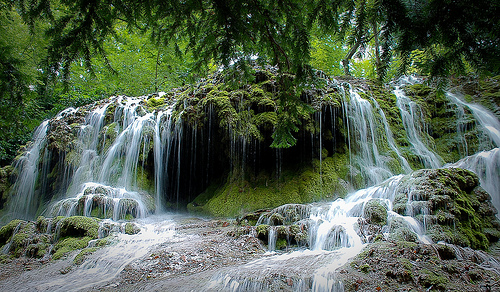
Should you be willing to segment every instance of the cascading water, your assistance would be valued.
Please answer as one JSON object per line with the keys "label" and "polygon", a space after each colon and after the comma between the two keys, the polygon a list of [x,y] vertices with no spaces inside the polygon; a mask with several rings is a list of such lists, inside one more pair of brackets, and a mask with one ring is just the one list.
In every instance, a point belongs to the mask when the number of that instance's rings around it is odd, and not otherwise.
{"label": "cascading water", "polygon": [[[467,169],[472,171],[478,175],[480,180],[481,185],[492,197],[492,201],[497,210],[500,210],[500,161],[499,148],[491,148],[500,146],[500,121],[490,111],[479,105],[465,102],[457,95],[447,91],[445,94],[448,99],[455,107],[455,111],[457,114],[457,137],[462,143],[462,151],[465,155],[469,155],[463,127],[464,128],[466,112],[471,112],[478,127],[479,149],[484,151],[465,157],[454,163],[446,165],[448,167],[454,167]],[[417,78],[411,77],[405,77],[400,80],[393,91],[397,99],[397,105],[400,110],[403,123],[408,139],[412,146],[413,153],[419,157],[424,167],[429,168],[437,168],[443,166],[443,159],[429,148],[424,141],[422,135],[426,133],[422,111],[416,103],[406,96],[400,85],[412,85],[420,82]]]}
{"label": "cascading water", "polygon": [[[85,124],[81,126],[77,141],[83,146],[80,156],[80,163],[71,179],[70,187],[62,200],[55,202],[49,212],[52,216],[59,215],[68,216],[78,214],[86,216],[100,216],[105,218],[122,219],[127,216],[138,217],[144,217],[152,209],[150,195],[142,192],[137,178],[144,174],[138,172],[139,155],[146,155],[145,151],[151,144],[150,132],[154,131],[154,117],[152,113],[145,114],[141,112],[140,103],[142,99],[127,98],[121,96],[97,108],[88,114],[85,120]],[[103,127],[107,110],[112,103],[116,105],[113,124]],[[110,136],[106,142],[106,135],[101,135],[104,130]]]}
{"label": "cascading water", "polygon": [[[355,145],[359,148],[353,151],[357,154],[352,157],[355,163],[361,171],[361,175],[365,178],[366,185],[370,186],[381,182],[394,175],[387,162],[392,159],[390,154],[381,155],[380,145],[388,145],[389,149],[394,152],[404,173],[410,172],[411,168],[406,160],[399,152],[394,141],[386,118],[375,99],[371,99],[377,108],[377,112],[381,114],[382,120],[378,121],[374,115],[375,111],[371,103],[367,100],[362,98],[359,93],[361,91],[348,84],[348,94],[344,90],[344,104],[348,121],[348,135],[349,145]],[[377,127],[382,127],[385,135],[379,135]],[[383,123],[380,126],[379,122]]]}
{"label": "cascading water", "polygon": [[446,96],[459,107],[466,108],[471,111],[477,123],[481,128],[481,132],[485,134],[490,141],[485,141],[486,139],[480,142],[484,143],[482,148],[490,148],[492,143],[496,147],[500,147],[500,121],[489,111],[483,107],[477,104],[468,103],[461,100],[457,95],[450,92],[446,92]]}
{"label": "cascading water", "polygon": [[[37,276],[36,270],[34,275],[27,275],[28,279],[22,279],[22,284],[17,283],[4,288],[8,291],[51,291],[87,291],[104,284],[118,276],[124,269],[128,265],[141,257],[146,256],[153,246],[163,243],[171,243],[186,240],[186,237],[177,234],[175,230],[175,217],[171,215],[158,216],[154,215],[147,218],[139,219],[134,223],[140,228],[140,232],[133,235],[126,234],[120,231],[126,223],[119,223],[106,219],[101,222],[101,228],[105,226],[111,229],[111,238],[107,240],[113,243],[107,245],[84,257],[84,261],[79,265],[70,266],[78,255],[74,254],[66,260],[62,260],[52,265],[45,266],[43,272],[45,276]],[[95,240],[88,243],[90,249],[94,247]],[[37,281],[31,281],[30,277],[41,278]]]}
{"label": "cascading water", "polygon": [[[470,170],[477,174],[480,180],[482,187],[491,195],[493,203],[497,210],[500,210],[500,123],[499,119],[494,116],[490,111],[479,105],[466,102],[462,100],[455,94],[448,92],[445,95],[463,111],[467,109],[472,113],[480,130],[479,135],[479,149],[485,150],[475,154],[464,158],[452,164],[447,167],[456,167]],[[492,145],[497,148],[491,149]]]}
{"label": "cascading water", "polygon": [[478,175],[482,187],[489,193],[492,198],[492,202],[496,209],[500,211],[500,148],[495,148],[488,151],[483,151],[474,155],[465,158],[453,164],[447,165],[447,167],[454,167],[467,169],[472,171]]}
{"label": "cascading water", "polygon": [[[49,192],[52,197],[51,202],[44,214],[51,216],[65,215],[63,216],[79,215],[118,219],[131,218],[142,218],[156,209],[161,210],[163,203],[161,197],[165,188],[163,177],[164,163],[168,163],[168,157],[174,141],[180,141],[180,136],[173,140],[170,133],[175,126],[170,123],[172,108],[148,113],[143,110],[144,98],[131,98],[120,96],[111,98],[96,106],[86,114],[85,118],[80,124],[69,130],[75,133],[75,139],[67,146],[70,150],[62,156],[61,162],[54,168],[64,174],[64,182],[60,184],[60,189],[53,189]],[[10,203],[9,210],[13,217],[30,219],[44,202],[40,202],[42,195],[36,194],[37,180],[41,166],[51,164],[50,157],[46,157],[50,152],[47,134],[51,129],[52,121],[45,121],[36,131],[33,145],[19,161],[16,166],[20,175],[13,188],[13,199]],[[53,122],[63,118],[76,119],[86,109],[69,109],[60,113]],[[157,176],[153,179],[147,178],[146,167],[155,167],[160,170],[153,173]],[[153,146],[154,166],[147,166],[150,150]],[[145,180],[154,180],[154,185],[150,186],[145,184]],[[113,121],[104,121],[109,116],[113,117]],[[40,179],[46,184],[47,178]],[[166,144],[167,150],[161,147]]]}
{"label": "cascading water", "polygon": [[[286,270],[293,275],[290,286],[293,290],[342,291],[344,286],[336,279],[335,270],[361,251],[368,239],[360,231],[360,226],[368,216],[373,203],[386,211],[381,228],[383,236],[390,237],[391,222],[398,222],[421,242],[432,242],[426,236],[428,211],[419,191],[407,183],[408,176],[393,174],[411,172],[411,167],[398,149],[385,114],[375,98],[364,99],[362,91],[350,85],[346,88],[333,83],[343,94],[343,104],[345,127],[348,152],[352,165],[351,178],[358,175],[365,181],[359,184],[375,186],[357,191],[327,204],[304,205],[303,210],[296,206],[284,206],[259,219],[259,224],[268,224],[268,256],[242,266],[237,270],[224,270],[213,277],[207,289],[230,291],[269,290],[274,289],[270,274]],[[62,173],[68,173],[65,191],[57,190],[46,213],[51,216],[75,214],[120,220],[146,217],[153,211],[160,213],[166,204],[166,194],[178,202],[181,195],[180,178],[183,170],[193,171],[198,161],[206,161],[218,155],[207,146],[207,160],[197,157],[197,131],[190,132],[173,117],[174,106],[146,111],[143,107],[145,98],[130,98],[121,96],[109,99],[91,110],[78,130],[76,139],[63,159]],[[492,145],[500,146],[500,124],[496,118],[483,108],[463,102],[456,96],[448,94],[449,99],[464,111],[471,111],[488,139],[482,139],[484,152],[463,159],[451,166],[470,169],[479,175],[482,186],[492,195],[495,206],[500,207],[499,179],[500,167],[499,147],[489,151]],[[14,187],[16,200],[10,205],[10,211],[18,217],[27,218],[34,215],[40,204],[36,201],[36,182],[47,153],[47,133],[50,129],[50,122],[46,121],[35,131],[35,142],[18,162],[19,177]],[[394,92],[412,153],[420,159],[424,167],[435,168],[442,166],[443,160],[429,148],[425,140],[426,131],[421,109],[397,86]],[[247,156],[257,157],[252,151],[258,148],[257,143],[237,134],[229,127],[229,162],[231,170],[244,173],[246,166],[252,163]],[[134,255],[128,250],[111,261],[129,263],[132,259],[145,254],[147,243],[135,244],[132,237],[123,236],[119,248],[134,246],[139,252]],[[319,152],[320,164],[319,171],[322,172],[323,128],[323,115],[320,111],[313,119],[319,125],[320,133],[311,134],[311,150]],[[301,249],[285,254],[273,253],[283,241],[283,230],[291,230],[292,226],[297,232],[295,238],[286,237],[287,244],[294,240]],[[212,128],[212,116],[216,116],[215,108],[211,103],[208,108],[208,143],[219,137]],[[283,150],[278,149],[275,156],[277,176],[281,176]],[[404,192],[406,200],[398,213],[394,212],[396,195]],[[183,164],[181,158],[185,148],[194,153],[189,163]],[[90,270],[92,262],[102,270],[107,264],[97,263],[97,258],[80,268]],[[207,175],[201,178],[209,185],[211,167],[203,166]],[[71,115],[79,110],[71,109],[60,114],[61,117]],[[108,276],[114,275],[124,267],[120,263]],[[148,186],[143,181],[148,174],[154,182]],[[335,126],[333,110],[331,126]],[[184,110],[190,109],[186,102]],[[290,226],[282,227],[284,221]]]}
{"label": "cascading water", "polygon": [[400,111],[403,124],[405,130],[409,141],[412,146],[412,152],[420,158],[422,165],[426,168],[439,168],[442,164],[442,159],[427,147],[423,141],[422,133],[425,133],[424,117],[420,108],[417,103],[413,101],[405,95],[403,90],[397,85],[393,92],[397,99],[397,105]]}
{"label": "cascading water", "polygon": [[15,167],[20,170],[20,174],[14,186],[14,195],[17,199],[10,205],[9,212],[12,217],[25,218],[29,218],[35,209],[36,211],[37,204],[35,196],[35,184],[39,173],[38,166],[38,162],[42,150],[46,142],[46,135],[48,127],[48,121],[44,121],[37,129],[34,134],[34,143],[24,155],[21,159],[18,160]]}
{"label": "cascading water", "polygon": [[[219,273],[213,277],[207,290],[238,291],[256,291],[276,289],[278,284],[272,281],[272,274],[279,273],[283,270],[288,271],[286,275],[294,275],[292,290],[297,291],[309,290],[316,291],[343,291],[343,285],[335,277],[335,270],[361,251],[368,239],[361,235],[359,231],[359,221],[369,216],[371,205],[375,204],[385,209],[386,218],[380,218],[385,221],[385,230],[394,220],[415,235],[419,241],[426,243],[432,242],[425,234],[425,227],[411,216],[417,213],[401,215],[392,211],[395,198],[398,194],[405,193],[410,198],[416,197],[419,191],[410,188],[412,176],[408,175],[399,175],[391,178],[381,184],[349,194],[345,199],[338,199],[330,204],[308,205],[284,205],[262,215],[257,224],[279,225],[281,226],[269,226],[268,241],[268,246],[271,250],[275,246],[277,233],[287,224],[297,226],[296,229],[304,228],[308,230],[309,237],[308,249],[303,249],[280,255],[274,255],[248,263],[237,270],[225,271]],[[409,199],[407,209],[411,210],[413,201]],[[300,265],[300,271],[293,272],[297,265]],[[313,262],[313,267],[309,266]]]}
{"label": "cascading water", "polygon": [[[29,219],[37,210],[41,198],[36,192],[37,181],[40,171],[40,160],[47,160],[48,153],[45,149],[47,145],[47,132],[49,128],[49,121],[46,120],[35,130],[32,143],[22,157],[17,160],[15,167],[19,175],[12,189],[11,193],[15,198],[8,207],[8,216],[12,218],[18,218]],[[68,108],[57,115],[54,120],[59,120],[66,116],[73,114],[76,110],[73,108]]]}

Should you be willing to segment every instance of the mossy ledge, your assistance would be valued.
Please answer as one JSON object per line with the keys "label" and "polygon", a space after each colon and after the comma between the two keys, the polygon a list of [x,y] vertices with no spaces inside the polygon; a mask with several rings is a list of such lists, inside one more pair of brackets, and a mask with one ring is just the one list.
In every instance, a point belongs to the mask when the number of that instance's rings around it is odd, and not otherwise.
{"label": "mossy ledge", "polygon": [[[431,170],[419,170],[410,175],[408,182],[400,187],[400,192],[396,195],[398,200],[414,201],[421,205],[425,205],[427,210],[421,209],[413,215],[422,222],[426,223],[428,236],[435,242],[441,241],[466,247],[471,247],[475,249],[487,250],[490,245],[498,241],[500,237],[500,223],[496,216],[497,211],[492,204],[490,195],[481,188],[476,174],[467,170],[456,168],[444,168]],[[409,211],[407,206],[405,212],[395,204],[394,211],[404,214]],[[409,186],[413,187],[411,192],[405,191]]]}
{"label": "mossy ledge", "polygon": [[290,170],[284,171],[280,177],[263,172],[259,173],[257,176],[242,178],[238,175],[229,175],[226,182],[219,185],[215,184],[204,192],[188,205],[188,211],[195,213],[218,217],[240,217],[245,214],[260,209],[271,208],[290,203],[308,203],[327,200],[333,200],[339,197],[344,197],[352,187],[347,181],[348,167],[345,156],[336,155],[332,157],[327,157],[321,161],[315,160],[312,166],[306,166],[294,171]]}
{"label": "mossy ledge", "polygon": [[98,240],[95,247],[101,247],[112,241],[107,237],[99,239],[99,225],[100,219],[80,216],[47,218],[39,216],[36,221],[13,220],[4,226],[0,228],[0,246],[1,250],[6,251],[11,258],[25,257],[46,260],[57,260],[76,250],[85,250],[84,254],[75,259],[75,263],[81,263],[83,257],[96,250],[96,248],[87,249],[88,245],[91,240]]}

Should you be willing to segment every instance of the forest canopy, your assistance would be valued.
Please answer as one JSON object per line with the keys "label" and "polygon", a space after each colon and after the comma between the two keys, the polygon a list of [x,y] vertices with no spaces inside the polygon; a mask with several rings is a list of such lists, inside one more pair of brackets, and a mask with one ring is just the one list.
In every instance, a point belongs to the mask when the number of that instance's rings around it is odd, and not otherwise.
{"label": "forest canopy", "polygon": [[[313,67],[335,75],[351,75],[384,80],[408,72],[424,75],[447,77],[452,74],[494,75],[500,72],[500,2],[495,0],[456,1],[440,0],[293,0],[284,1],[252,0],[233,1],[227,0],[144,1],[38,0],[27,1],[1,0],[0,5],[0,128],[4,134],[0,140],[0,164],[6,164],[14,157],[17,147],[29,138],[29,134],[39,121],[68,106],[77,106],[113,94],[137,95],[155,92],[184,84],[221,66],[248,70],[254,62],[276,65],[282,73],[293,74],[298,84],[312,77]],[[284,140],[275,142],[278,147],[286,146],[286,136],[293,132],[294,124],[283,119],[277,128],[277,136],[284,135]],[[299,101],[295,98],[282,103],[282,111],[293,111]]]}

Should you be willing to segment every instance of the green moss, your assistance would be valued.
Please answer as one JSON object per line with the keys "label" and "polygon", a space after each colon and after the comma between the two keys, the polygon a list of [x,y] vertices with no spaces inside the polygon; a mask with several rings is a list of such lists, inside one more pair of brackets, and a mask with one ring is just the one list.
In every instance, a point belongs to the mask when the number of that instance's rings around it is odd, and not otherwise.
{"label": "green moss", "polygon": [[370,223],[375,224],[381,226],[383,226],[387,224],[387,210],[380,202],[380,200],[374,199],[371,200],[367,202],[364,208],[363,215],[366,219],[368,219]]}
{"label": "green moss", "polygon": [[[139,189],[151,194],[155,192],[155,187],[154,182],[153,175],[140,165],[138,165],[137,168],[137,174],[135,178],[137,181],[137,186]],[[149,206],[149,209],[154,208],[153,206]]]}
{"label": "green moss", "polygon": [[35,242],[37,242],[36,243],[29,244],[26,249],[26,256],[39,259],[44,257],[48,252],[50,245],[49,241],[44,242],[44,240],[42,240],[38,239],[38,243],[37,240],[36,238],[35,240],[31,240]]}
{"label": "green moss", "polygon": [[12,261],[9,255],[5,254],[0,254],[0,264],[6,264],[11,262]]}
{"label": "green moss", "polygon": [[18,233],[12,236],[12,243],[10,247],[10,250],[16,258],[22,255],[23,255],[25,247],[26,242],[30,239],[30,235],[29,235],[25,233]]}
{"label": "green moss", "polygon": [[163,106],[165,103],[165,98],[161,97],[160,98],[150,97],[151,98],[147,99],[146,104],[148,108],[153,109]]}
{"label": "green moss", "polygon": [[117,241],[116,237],[108,236],[107,237],[96,240],[95,245],[97,247],[103,247],[109,245],[115,244]]}
{"label": "green moss", "polygon": [[269,230],[270,226],[266,224],[261,224],[256,227],[257,236],[260,238],[265,237],[267,237]]}
{"label": "green moss", "polygon": [[9,179],[14,169],[12,165],[6,165],[8,166],[1,167],[0,170],[0,209],[3,208],[3,202],[8,201],[9,191],[11,187],[11,183]]}
{"label": "green moss", "polygon": [[276,244],[275,246],[277,250],[282,250],[286,248],[287,246],[287,240],[284,238],[279,238],[276,240]]}
{"label": "green moss", "polygon": [[87,247],[89,242],[92,238],[88,236],[84,236],[86,237],[68,237],[58,242],[54,247],[54,253],[52,257],[55,260],[62,258],[65,255],[75,250],[82,249]]}
{"label": "green moss", "polygon": [[408,228],[406,227],[400,227],[390,233],[389,239],[396,241],[416,242],[418,241],[418,238],[416,234]]}
{"label": "green moss", "polygon": [[368,264],[366,263],[362,265],[359,268],[361,271],[362,272],[366,274],[368,274],[370,272],[371,268],[372,267]]}
{"label": "green moss", "polygon": [[432,287],[433,289],[438,290],[444,290],[446,289],[446,285],[449,283],[449,279],[443,274],[438,274],[432,271],[426,269],[422,269],[420,273],[419,281],[422,286],[426,288]]}
{"label": "green moss", "polygon": [[118,128],[117,130],[118,124],[117,122],[114,122],[110,124],[105,128],[106,139],[110,139],[111,141],[109,142],[113,142],[116,138],[118,133]]}
{"label": "green moss", "polygon": [[479,184],[477,176],[468,170],[453,168],[445,169],[421,170],[412,174],[413,180],[408,180],[409,185],[413,186],[413,191],[419,193],[422,200],[428,200],[428,209],[427,234],[434,242],[443,241],[462,246],[467,246],[477,249],[487,250],[490,244],[499,239],[493,235],[498,233],[493,230],[500,231],[498,219],[494,215],[494,211],[490,211],[483,202],[489,201],[490,197],[477,189]]}
{"label": "green moss", "polygon": [[135,219],[133,215],[129,213],[128,213],[121,219],[127,220],[125,221],[130,221]]}
{"label": "green moss", "polygon": [[97,219],[88,217],[80,216],[73,216],[66,218],[62,220],[60,235],[61,237],[72,236],[78,237],[79,236],[85,236],[94,239],[98,238],[98,233],[99,225]]}
{"label": "green moss", "polygon": [[88,255],[90,255],[99,249],[96,247],[92,247],[90,248],[85,248],[80,252],[78,254],[73,260],[73,263],[76,265],[81,265],[85,260]]}
{"label": "green moss", "polygon": [[11,237],[13,233],[13,231],[20,225],[18,224],[24,223],[25,225],[25,221],[18,219],[17,219],[10,221],[8,224],[0,228],[0,246],[1,246],[7,243]]}
{"label": "green moss", "polygon": [[36,227],[37,225],[37,230],[42,233],[47,232],[48,222],[48,220],[43,216],[39,216],[38,218],[37,216]]}
{"label": "green moss", "polygon": [[125,233],[129,235],[133,235],[139,233],[141,230],[135,223],[127,222],[124,229]]}
{"label": "green moss", "polygon": [[325,158],[320,165],[319,160],[314,162],[312,166],[307,167],[294,171],[284,171],[282,177],[278,180],[275,176],[262,173],[253,179],[242,179],[238,177],[229,176],[225,184],[214,184],[187,206],[189,211],[220,217],[231,217],[240,216],[259,209],[272,208],[289,203],[306,203],[323,200],[331,200],[337,197],[343,197],[347,192],[347,183],[339,175],[346,175],[345,155],[336,154],[332,157]]}

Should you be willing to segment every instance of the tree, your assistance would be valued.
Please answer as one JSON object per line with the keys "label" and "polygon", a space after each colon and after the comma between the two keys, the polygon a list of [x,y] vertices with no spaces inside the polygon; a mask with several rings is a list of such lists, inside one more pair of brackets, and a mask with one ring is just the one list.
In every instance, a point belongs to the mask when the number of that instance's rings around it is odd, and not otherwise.
{"label": "tree", "polygon": [[0,133],[0,167],[11,162],[15,156],[20,144],[26,143],[30,137],[30,133],[38,124],[41,117],[36,94],[31,90],[31,86],[36,82],[37,70],[37,65],[42,58],[44,41],[27,33],[27,26],[21,21],[21,17],[12,7],[4,2],[0,2]]}
{"label": "tree", "polygon": [[389,48],[398,53],[404,65],[403,69],[412,62],[410,57],[413,50],[418,49],[424,51],[428,56],[427,61],[421,64],[422,71],[432,76],[446,76],[452,72],[461,73],[468,64],[478,72],[496,74],[500,73],[500,21],[498,17],[500,13],[500,3],[495,0],[480,0],[476,1],[468,0],[457,1],[437,0],[419,0],[415,1],[397,0],[383,0],[382,5],[387,13],[385,30],[384,34],[391,36],[387,39],[392,43]]}
{"label": "tree", "polygon": [[[92,63],[96,56],[101,56],[103,66],[112,69],[105,45],[109,38],[117,35],[118,23],[123,22],[131,29],[148,32],[157,49],[172,46],[177,55],[189,52],[193,58],[193,72],[203,72],[211,65],[236,67],[243,71],[247,71],[251,62],[258,61],[277,65],[282,76],[295,75],[294,82],[282,81],[288,87],[312,82],[311,51],[312,30],[318,30],[327,35],[336,34],[345,35],[350,48],[344,59],[344,69],[348,69],[350,60],[359,49],[370,45],[375,48],[375,64],[379,78],[383,78],[393,55],[397,55],[402,61],[403,68],[409,64],[411,52],[418,48],[431,56],[423,66],[426,71],[433,75],[446,75],[452,70],[459,70],[466,64],[484,72],[498,73],[500,69],[500,22],[497,17],[500,13],[498,0],[457,1],[435,0],[298,0],[279,1],[259,0],[185,0],[181,1],[149,0],[144,1],[134,0],[72,0],[35,0],[31,1],[17,0],[18,9],[34,31],[37,20],[46,20],[50,25],[45,34],[50,38],[44,70],[45,74],[44,84],[49,87],[52,79],[61,76],[68,80],[73,62],[80,62],[89,73],[94,73]],[[296,115],[303,106],[299,98],[300,92],[290,90],[292,97],[286,96],[280,104],[281,119],[275,132],[275,145],[291,145],[291,134],[299,122]],[[155,55],[159,61],[161,52],[157,50]]]}

